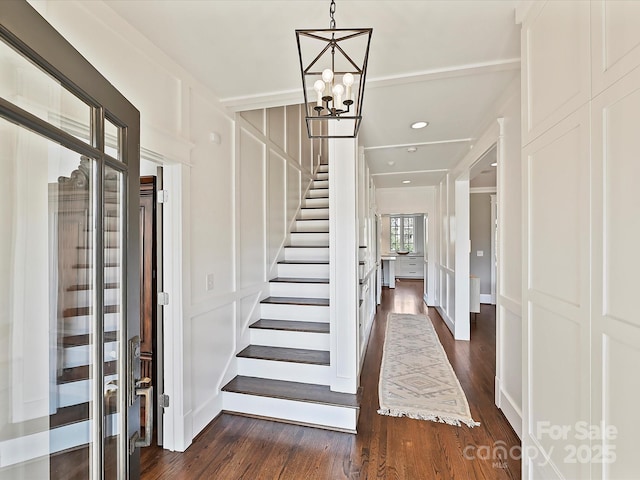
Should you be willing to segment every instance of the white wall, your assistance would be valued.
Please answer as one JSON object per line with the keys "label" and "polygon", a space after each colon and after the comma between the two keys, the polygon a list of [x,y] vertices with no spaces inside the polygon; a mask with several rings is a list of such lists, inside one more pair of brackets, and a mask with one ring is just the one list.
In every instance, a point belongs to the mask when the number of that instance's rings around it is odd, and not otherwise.
{"label": "white wall", "polygon": [[[523,220],[523,392],[523,478],[559,478],[624,479],[638,477],[637,434],[640,418],[636,400],[640,395],[640,378],[636,371],[640,361],[640,323],[637,311],[640,229],[640,191],[637,187],[640,109],[640,2],[587,1],[534,2],[528,10],[521,10],[523,79],[522,114]],[[562,435],[551,434],[548,427],[565,428]],[[596,434],[591,438],[582,435],[585,425]]]}
{"label": "white wall", "polygon": [[[491,194],[487,193],[474,193],[472,192],[470,196],[470,238],[471,242],[470,265],[470,274],[480,278],[480,294],[485,298],[491,295],[491,238],[492,234],[491,219]],[[478,256],[478,251],[482,251],[482,256]],[[488,302],[483,300],[483,304]]]}
{"label": "white wall", "polygon": [[522,305],[521,296],[522,274],[522,194],[520,125],[520,96],[519,92],[511,98],[502,111],[497,155],[498,167],[497,197],[498,209],[498,232],[496,242],[497,259],[496,338],[496,380],[495,384],[496,404],[503,412],[517,434],[522,436]]}
{"label": "white wall", "polygon": [[[288,226],[297,209],[314,161],[310,142],[301,140],[299,110],[297,106],[257,112],[251,119],[263,115],[263,130],[242,119],[238,121],[221,107],[214,95],[101,2],[62,2],[33,0],[34,7],[57,29],[141,111],[141,141],[143,147],[158,154],[158,160],[165,164],[165,178],[170,200],[166,207],[165,244],[174,254],[165,260],[166,288],[170,296],[170,305],[166,308],[165,391],[171,395],[171,406],[165,412],[165,447],[183,451],[195,436],[221,409],[220,387],[234,374],[235,354],[246,342],[246,326],[256,316],[259,299],[265,296],[269,273],[286,238]],[[213,273],[214,288],[207,291],[205,278]],[[210,140],[210,132],[216,132],[221,140],[219,144]]]}

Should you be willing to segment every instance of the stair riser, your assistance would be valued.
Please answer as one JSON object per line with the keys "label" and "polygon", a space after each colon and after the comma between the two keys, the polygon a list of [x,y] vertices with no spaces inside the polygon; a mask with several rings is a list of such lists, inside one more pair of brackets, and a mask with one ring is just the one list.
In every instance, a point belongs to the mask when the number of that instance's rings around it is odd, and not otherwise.
{"label": "stair riser", "polygon": [[328,173],[329,171],[329,166],[326,164],[322,164],[318,166],[317,172],[322,173]]}
{"label": "stair riser", "polygon": [[315,220],[310,220],[296,221],[294,228],[296,232],[329,232],[329,220],[324,220],[319,219]]}
{"label": "stair riser", "polygon": [[[76,335],[82,335],[92,333],[93,327],[95,321],[92,316],[79,316],[75,317],[64,318],[64,327],[65,329],[64,334],[69,336]],[[111,314],[105,314],[105,331],[115,331],[118,327],[118,313],[113,313]]]}
{"label": "stair riser", "polygon": [[315,175],[315,179],[318,180],[327,180],[329,179],[329,175],[327,171],[326,173],[318,173]]}
{"label": "stair riser", "polygon": [[296,382],[313,384],[328,385],[330,378],[330,366],[264,360],[238,357],[238,375]]}
{"label": "stair riser", "polygon": [[[56,387],[58,392],[57,399],[57,406],[60,408],[79,404],[87,402],[91,400],[92,392],[91,390],[92,386],[91,380],[80,380],[80,381],[61,384]],[[105,377],[104,384],[117,379],[117,375],[110,375]]]}
{"label": "stair riser", "polygon": [[[80,366],[91,365],[91,354],[93,347],[88,345],[84,345],[82,346],[70,347],[64,349],[64,355],[63,368],[71,368]],[[104,357],[106,361],[113,361],[118,359],[118,342],[110,342],[105,344],[104,349]]]}
{"label": "stair riser", "polygon": [[261,318],[284,320],[299,320],[313,322],[320,322],[329,323],[329,307],[325,306],[293,305],[283,304],[261,304]]}
{"label": "stair riser", "polygon": [[[117,246],[121,244],[119,232],[104,232],[103,243],[106,246]],[[85,236],[80,236],[78,246],[85,247],[92,245],[92,234],[88,232]]]}
{"label": "stair riser", "polygon": [[270,295],[274,297],[286,297],[319,298],[329,298],[329,284],[297,283],[272,282],[270,285]]}
{"label": "stair riser", "polygon": [[309,198],[321,198],[328,197],[329,193],[328,189],[322,188],[324,189],[310,189],[307,196]]}
{"label": "stair riser", "polygon": [[329,340],[329,335],[325,333],[299,332],[276,330],[272,330],[252,328],[250,331],[250,341],[252,345],[258,345],[287,348],[296,348],[312,350],[328,351],[330,349]]}
{"label": "stair riser", "polygon": [[319,207],[328,208],[329,206],[329,199],[327,198],[307,198],[304,201],[303,209],[305,207],[314,208]]}
{"label": "stair riser", "polygon": [[329,208],[302,208],[300,214],[300,219],[322,219],[329,220]]}
{"label": "stair riser", "polygon": [[[94,292],[90,290],[82,290],[80,291],[70,291],[65,293],[65,297],[66,305],[77,307],[87,307],[93,304],[93,298]],[[105,289],[104,294],[104,305],[116,305],[121,303],[120,294],[120,289]]]}
{"label": "stair riser", "polygon": [[[119,283],[121,280],[120,276],[122,272],[120,267],[106,267],[105,270],[104,279],[105,283]],[[85,284],[92,283],[94,272],[93,274],[93,269],[89,268],[76,268],[77,276],[77,284]]]}
{"label": "stair riser", "polygon": [[305,278],[329,278],[329,264],[323,264],[316,265],[312,264],[278,264],[277,268],[277,272],[278,277],[285,277],[292,278],[290,277]]}
{"label": "stair riser", "polygon": [[354,408],[320,404],[242,394],[231,392],[223,392],[223,409],[227,411],[272,418],[292,422],[309,425],[316,425],[323,428],[344,430],[355,432],[357,424],[358,410]]}
{"label": "stair riser", "polygon": [[296,248],[286,247],[285,250],[285,260],[289,261],[294,260],[319,261],[329,261],[329,247],[307,248]]}
{"label": "stair riser", "polygon": [[329,188],[329,184],[328,179],[320,180],[322,179],[315,179],[313,183],[311,188],[314,189],[327,189]]}
{"label": "stair riser", "polygon": [[291,246],[329,246],[329,233],[307,233],[291,232]]}

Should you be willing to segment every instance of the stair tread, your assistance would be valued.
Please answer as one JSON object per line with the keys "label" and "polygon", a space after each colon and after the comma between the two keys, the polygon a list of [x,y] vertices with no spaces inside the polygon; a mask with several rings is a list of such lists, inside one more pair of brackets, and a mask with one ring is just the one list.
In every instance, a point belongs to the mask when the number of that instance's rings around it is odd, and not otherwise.
{"label": "stair tread", "polygon": [[58,408],[55,414],[50,415],[50,428],[55,428],[83,421],[88,420],[90,416],[90,402],[86,402],[80,404]]}
{"label": "stair tread", "polygon": [[284,320],[264,319],[260,319],[251,325],[250,328],[289,331],[301,332],[320,333],[329,333],[330,329],[329,323]]}
{"label": "stair tread", "polygon": [[[77,285],[73,285],[68,288],[67,291],[82,291],[93,290],[95,287],[95,285],[89,284],[79,284]],[[105,290],[106,289],[117,289],[119,288],[119,284],[115,283],[108,283],[104,285]]]}
{"label": "stair tread", "polygon": [[325,209],[329,209],[329,207],[327,206],[304,206],[306,207],[302,207],[301,210],[310,210]]}
{"label": "stair tread", "polygon": [[296,234],[327,234],[330,232],[327,230],[323,230],[325,231],[297,231],[291,232],[292,235]]}
{"label": "stair tread", "polygon": [[[301,248],[305,249],[310,248],[322,248],[327,249],[330,247],[327,245],[316,246],[310,245],[298,245],[300,246],[293,245],[289,245],[284,247],[285,249],[290,248]],[[294,233],[301,233],[299,232],[291,232]]]}
{"label": "stair tread", "polygon": [[[91,369],[90,364],[81,366],[64,369],[62,375],[58,377],[58,384],[68,383],[90,379]],[[117,374],[118,361],[104,362],[104,376]]]}
{"label": "stair tread", "polygon": [[[62,341],[63,347],[71,347],[89,345],[91,342],[92,337],[88,334],[82,334],[80,335],[65,336]],[[109,342],[113,342],[117,341],[118,337],[118,332],[114,331],[109,331],[104,333],[103,338],[105,343]]]}
{"label": "stair tread", "polygon": [[325,298],[317,298],[295,297],[273,297],[271,296],[266,298],[261,301],[262,304],[283,304],[300,305],[323,306],[329,306],[329,299]]}
{"label": "stair tread", "polygon": [[[92,315],[92,307],[75,307],[63,310],[63,317],[66,318],[74,317]],[[119,312],[119,305],[106,305],[104,308],[104,313],[106,314]]]}
{"label": "stair tread", "polygon": [[324,284],[329,284],[329,278],[313,278],[291,277],[277,277],[270,280],[270,282],[279,283],[303,283]]}
{"label": "stair tread", "polygon": [[328,386],[259,378],[253,377],[237,376],[221,389],[227,392],[238,393],[282,399],[339,406],[354,408],[359,408],[359,400],[357,395],[336,392],[332,392]]}
{"label": "stair tread", "polygon": [[[93,268],[93,264],[84,263],[80,263],[82,264],[77,264],[73,265],[74,270],[75,269],[86,269]],[[105,263],[103,267],[108,268],[119,267],[120,265],[116,263]]]}
{"label": "stair tread", "polygon": [[325,351],[313,350],[289,348],[265,346],[254,345],[250,345],[237,354],[237,357],[286,362],[329,366],[330,362],[330,351]]}
{"label": "stair tread", "polygon": [[278,264],[303,264],[322,265],[328,265],[330,261],[326,260],[282,260],[284,261],[279,261]]}

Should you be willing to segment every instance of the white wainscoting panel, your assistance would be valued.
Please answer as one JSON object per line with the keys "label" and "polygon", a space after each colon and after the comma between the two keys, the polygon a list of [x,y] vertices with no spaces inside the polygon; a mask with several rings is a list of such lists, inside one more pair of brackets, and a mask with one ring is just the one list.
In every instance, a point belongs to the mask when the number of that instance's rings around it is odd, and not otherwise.
{"label": "white wainscoting panel", "polygon": [[268,223],[269,227],[267,232],[268,238],[268,254],[267,259],[270,272],[277,262],[284,241],[287,235],[287,209],[286,160],[272,149],[270,149],[268,155],[268,173],[265,185],[267,192],[267,201]]}
{"label": "white wainscoting panel", "polygon": [[238,222],[240,250],[239,261],[239,286],[244,288],[263,281],[265,275],[264,268],[256,270],[255,265],[265,265],[264,252],[265,241],[264,195],[265,145],[257,138],[244,128],[240,128],[239,140],[239,160],[238,171],[240,190]]}
{"label": "white wainscoting panel", "polygon": [[592,466],[592,479],[632,478],[638,474],[637,449],[637,427],[640,423],[640,414],[636,405],[640,392],[640,377],[634,373],[636,366],[640,365],[640,321],[636,304],[640,258],[638,247],[640,240],[640,192],[636,181],[640,175],[640,164],[637,159],[640,140],[637,127],[640,121],[640,70],[636,69],[606,90],[594,100],[592,110],[592,150],[594,169],[592,186],[594,203],[603,207],[593,213],[593,294],[592,301],[593,323],[591,364],[593,383],[591,425],[603,425],[612,435],[604,435],[592,444],[606,453],[615,455],[615,462]]}
{"label": "white wainscoting panel", "polygon": [[591,2],[592,54],[593,96],[595,96],[635,68],[640,64],[640,2],[634,1],[622,1],[598,0]]}
{"label": "white wainscoting panel", "polygon": [[284,151],[285,149],[285,107],[275,107],[267,109],[267,118],[268,138],[277,146]]}
{"label": "white wainscoting panel", "polygon": [[522,70],[523,88],[526,95],[523,99],[523,145],[525,145],[589,100],[590,90],[589,7],[589,2],[561,0],[535,3],[522,27]]}

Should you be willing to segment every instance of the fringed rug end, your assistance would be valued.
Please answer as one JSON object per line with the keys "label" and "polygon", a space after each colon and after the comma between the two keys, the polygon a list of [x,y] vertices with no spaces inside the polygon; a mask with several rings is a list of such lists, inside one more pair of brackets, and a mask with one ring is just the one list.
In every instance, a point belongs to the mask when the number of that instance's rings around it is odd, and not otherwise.
{"label": "fringed rug end", "polygon": [[425,420],[440,423],[446,423],[446,424],[460,427],[462,423],[471,428],[480,426],[480,422],[476,422],[472,419],[461,419],[431,414],[423,414],[407,412],[395,409],[384,409],[382,408],[377,411],[378,414],[396,417],[405,417],[420,420]]}

